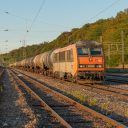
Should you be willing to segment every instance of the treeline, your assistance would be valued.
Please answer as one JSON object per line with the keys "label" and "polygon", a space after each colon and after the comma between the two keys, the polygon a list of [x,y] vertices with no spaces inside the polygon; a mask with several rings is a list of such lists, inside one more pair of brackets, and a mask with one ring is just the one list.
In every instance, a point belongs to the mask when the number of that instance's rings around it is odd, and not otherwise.
{"label": "treeline", "polygon": [[[112,17],[107,19],[101,19],[97,21],[94,23],[90,23],[86,24],[80,28],[74,28],[69,32],[64,32],[57,38],[51,42],[45,42],[41,44],[37,45],[28,46],[24,48],[25,47],[22,47],[18,49],[16,49],[6,54],[2,55],[3,58],[6,63],[12,63],[16,61],[22,60],[24,57],[29,58],[27,57],[31,57],[43,52],[68,45],[80,40],[94,40],[99,42],[101,41],[100,38],[102,35],[102,41],[103,43],[108,41],[111,42],[121,42],[121,31],[125,32],[124,33],[124,40],[126,48],[128,45],[128,9],[125,9],[125,10],[118,13],[116,17]],[[124,57],[128,59],[128,55],[126,53]],[[116,61],[116,57],[112,59],[115,59]],[[111,65],[113,65],[112,63]]]}

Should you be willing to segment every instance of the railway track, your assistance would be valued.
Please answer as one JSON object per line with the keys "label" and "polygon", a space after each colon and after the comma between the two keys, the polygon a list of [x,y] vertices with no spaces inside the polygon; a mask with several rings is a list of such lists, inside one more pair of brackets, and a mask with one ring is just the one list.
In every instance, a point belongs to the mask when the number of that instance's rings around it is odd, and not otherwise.
{"label": "railway track", "polygon": [[[86,84],[86,80],[85,82],[79,84],[86,86],[88,89],[92,89],[103,93],[108,94],[119,97],[119,99],[124,100],[127,102],[128,100],[128,85],[127,87],[128,83],[127,85],[126,83],[124,88],[121,88],[122,85],[119,86],[121,87],[117,87],[117,85],[115,86],[110,85],[112,84],[106,84],[106,80],[105,83],[99,83],[101,84],[97,83],[93,84],[94,85],[88,84]],[[123,78],[124,76],[114,75],[110,75],[111,77],[122,78],[120,82],[124,83],[124,79],[125,79],[126,82],[127,76],[125,76],[125,78]],[[113,78],[112,79],[108,80],[110,79],[106,79],[109,83],[114,82],[114,83],[118,83],[118,80]],[[113,81],[114,79],[115,81],[116,82]]]}
{"label": "railway track", "polygon": [[1,70],[0,71],[0,76],[1,78],[4,72],[4,69],[3,69]]}
{"label": "railway track", "polygon": [[0,69],[0,94],[3,90],[3,86],[2,77],[4,73],[4,69]]}
{"label": "railway track", "polygon": [[106,94],[110,94],[111,95],[116,96],[127,101],[128,101],[128,89],[124,88],[126,89],[120,88],[112,87],[108,85],[104,86],[106,85],[101,85],[97,84],[93,85],[83,84],[83,85],[88,87],[90,89],[95,89],[97,91],[102,92]]}
{"label": "railway track", "polygon": [[77,102],[61,94],[56,91],[52,90],[39,82],[29,77],[24,75],[19,76],[20,78],[17,77],[14,71],[12,72],[11,70],[11,73],[17,82],[29,92],[33,96],[39,101],[40,101],[40,105],[51,113],[64,127],[86,127],[90,127],[89,125],[93,126],[100,125],[97,127],[102,127],[101,124],[103,125],[107,125],[104,127],[108,127],[108,123],[110,124],[112,128],[115,127],[125,128],[125,126],[116,121],[93,110],[89,108],[84,106]]}
{"label": "railway track", "polygon": [[106,74],[105,81],[109,83],[112,82],[112,83],[121,84],[128,84],[128,75],[124,75],[112,74]]}
{"label": "railway track", "polygon": [[[124,102],[128,102],[128,90],[126,89],[117,88],[113,87],[107,85],[107,86],[96,84],[94,85],[86,84],[86,82],[81,82],[80,85],[85,86],[88,90],[92,90],[96,91],[100,93],[103,93],[108,95],[112,95],[118,97],[118,99],[124,101]],[[25,73],[18,70],[14,70],[17,72],[22,74],[22,72],[25,76],[26,74]]]}

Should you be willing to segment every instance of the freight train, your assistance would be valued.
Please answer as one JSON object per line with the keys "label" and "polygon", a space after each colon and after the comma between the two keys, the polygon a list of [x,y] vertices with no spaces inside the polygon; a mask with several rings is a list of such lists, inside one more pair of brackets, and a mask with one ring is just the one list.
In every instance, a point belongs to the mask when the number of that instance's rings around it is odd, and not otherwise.
{"label": "freight train", "polygon": [[104,78],[105,66],[105,61],[103,49],[101,44],[95,41],[79,41],[75,43],[62,48],[60,48],[40,54],[30,58],[26,59],[23,60],[10,65],[12,67],[13,67],[28,71],[40,73],[45,75],[52,76],[56,78],[66,79],[70,81],[74,81],[74,82],[80,79],[90,79],[90,80],[94,79],[98,79],[102,80]]}

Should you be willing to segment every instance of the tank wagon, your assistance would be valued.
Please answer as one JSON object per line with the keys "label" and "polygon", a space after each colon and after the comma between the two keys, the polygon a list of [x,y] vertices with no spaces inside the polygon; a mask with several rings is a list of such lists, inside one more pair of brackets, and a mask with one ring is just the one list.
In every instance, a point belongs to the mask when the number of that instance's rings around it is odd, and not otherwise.
{"label": "tank wagon", "polygon": [[24,69],[27,71],[33,71],[34,70],[33,66],[34,64],[33,63],[34,57],[30,57],[32,58],[29,58],[25,60]]}
{"label": "tank wagon", "polygon": [[52,55],[52,51],[49,51],[38,55],[34,57],[33,62],[33,68],[35,72],[37,72],[47,75],[51,74],[52,76],[53,72],[52,70],[53,68],[53,67],[52,58],[53,60]]}
{"label": "tank wagon", "polygon": [[76,81],[79,79],[95,79],[93,78],[103,79],[104,75],[105,67],[104,60],[104,56],[103,49],[101,44],[95,41],[79,41],[79,42],[69,45],[63,48],[59,48],[52,51],[49,51],[38,55],[34,57],[23,60],[24,61],[16,62],[16,63],[14,67],[20,68],[26,70],[41,73],[47,75],[51,75],[56,78],[68,79],[69,80]]}

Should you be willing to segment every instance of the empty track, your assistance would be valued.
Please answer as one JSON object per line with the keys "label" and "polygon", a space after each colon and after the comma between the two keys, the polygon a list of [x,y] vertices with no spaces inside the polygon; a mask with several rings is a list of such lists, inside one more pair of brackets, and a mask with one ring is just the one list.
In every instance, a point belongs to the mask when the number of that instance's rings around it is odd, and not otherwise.
{"label": "empty track", "polygon": [[115,74],[111,73],[113,74],[108,73],[107,75],[106,73],[106,79],[105,77],[106,82],[110,83],[111,85],[111,83],[122,84],[128,84],[128,74],[121,74],[123,75],[119,74],[121,75],[117,74]]}

